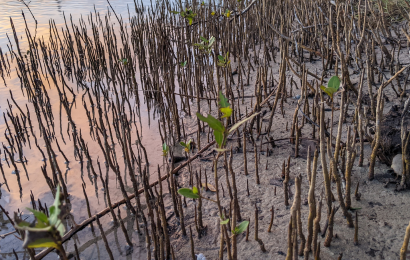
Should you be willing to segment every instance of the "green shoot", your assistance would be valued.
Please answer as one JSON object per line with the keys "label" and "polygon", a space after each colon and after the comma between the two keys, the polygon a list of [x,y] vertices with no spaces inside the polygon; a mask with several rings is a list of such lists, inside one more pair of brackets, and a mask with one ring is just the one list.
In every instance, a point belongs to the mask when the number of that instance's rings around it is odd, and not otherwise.
{"label": "green shoot", "polygon": [[238,235],[246,231],[247,228],[249,224],[249,221],[245,221],[241,222],[238,226],[237,225],[233,231],[232,229],[232,233],[236,235]]}
{"label": "green shoot", "polygon": [[58,250],[62,250],[62,238],[65,232],[65,228],[62,222],[60,199],[60,188],[58,185],[54,203],[49,210],[49,218],[42,212],[28,208],[26,209],[32,212],[36,219],[36,222],[31,223],[21,220],[15,218],[17,225],[14,227],[18,230],[24,231],[24,237],[23,248],[39,248],[50,247],[54,248]]}
{"label": "green shoot", "polygon": [[200,36],[201,42],[199,43],[195,43],[194,46],[198,47],[200,51],[202,51],[207,54],[209,55],[212,51],[212,47],[215,41],[215,37],[211,36],[209,39],[209,40],[204,37]]}
{"label": "green shoot", "polygon": [[186,152],[186,153],[190,153],[188,152],[192,149],[191,148],[192,139],[190,139],[187,143],[183,142],[180,142],[180,145],[185,148],[182,150]]}
{"label": "green shoot", "polygon": [[120,59],[119,62],[121,62],[125,67],[128,63],[128,61],[125,57],[124,59]]}
{"label": "green shoot", "polygon": [[185,11],[178,12],[176,11],[170,11],[174,14],[180,14],[181,16],[182,17],[188,20],[190,26],[191,25],[192,25],[194,19],[197,15],[197,14],[193,12],[190,8],[185,8]]}
{"label": "green shoot", "polygon": [[322,85],[320,87],[324,92],[330,96],[333,101],[333,95],[339,90],[340,84],[340,80],[338,76],[332,76],[328,83],[328,86],[326,87]]}
{"label": "green shoot", "polygon": [[218,55],[218,58],[217,65],[221,67],[225,67],[230,64],[229,56],[229,52],[228,52],[224,55],[226,56]]}
{"label": "green shoot", "polygon": [[162,152],[163,152],[162,156],[167,157],[168,155],[169,149],[169,145],[168,147],[166,143],[165,142],[162,146]]}

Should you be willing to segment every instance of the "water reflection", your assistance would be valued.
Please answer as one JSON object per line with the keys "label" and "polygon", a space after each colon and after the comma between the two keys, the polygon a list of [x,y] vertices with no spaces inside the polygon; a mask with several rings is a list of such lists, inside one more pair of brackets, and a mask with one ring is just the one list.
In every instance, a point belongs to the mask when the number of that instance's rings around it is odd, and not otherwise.
{"label": "water reflection", "polygon": [[[33,0],[31,1],[26,1],[30,8],[38,23],[38,28],[43,32],[47,32],[50,19],[54,20],[57,26],[64,23],[64,13],[68,19],[71,14],[73,21],[78,21],[82,16],[84,17],[91,12],[94,12],[94,9],[102,15],[107,13],[108,2],[105,0]],[[12,33],[10,23],[10,18],[12,18],[18,35],[21,35],[25,33],[25,27],[22,12],[24,13],[30,30],[35,30],[35,22],[29,11],[23,3],[17,0],[7,1],[9,0],[0,0],[0,47],[6,52],[8,42],[7,33],[11,39]],[[110,2],[115,11],[125,19],[128,17],[128,6],[133,9],[134,5],[134,0],[111,0]],[[147,0],[143,0],[144,5],[151,3]]]}

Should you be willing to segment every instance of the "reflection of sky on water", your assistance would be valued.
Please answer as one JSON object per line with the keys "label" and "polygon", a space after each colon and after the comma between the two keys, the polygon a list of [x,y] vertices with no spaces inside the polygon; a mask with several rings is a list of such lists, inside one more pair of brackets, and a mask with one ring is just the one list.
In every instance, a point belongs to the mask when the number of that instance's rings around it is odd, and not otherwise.
{"label": "reflection of sky on water", "polygon": [[[32,1],[26,0],[38,23],[39,32],[40,36],[44,32],[48,32],[48,24],[50,19],[55,20],[56,24],[59,25],[64,23],[64,13],[69,21],[70,13],[75,23],[81,16],[86,17],[90,12],[94,12],[94,9],[101,14],[107,13],[108,4],[106,0],[30,0]],[[12,19],[19,37],[25,33],[24,30],[25,27],[22,15],[22,10],[24,13],[29,27],[34,33],[35,25],[34,20],[25,5],[17,0],[0,0],[0,46],[6,53],[8,41],[6,34],[7,33],[12,41],[13,45],[12,31],[10,23],[10,16]],[[134,0],[111,0],[110,2],[117,14],[122,16],[124,19],[128,18],[128,7],[129,5],[131,15],[134,11]],[[149,0],[142,0],[145,6],[151,5]]]}

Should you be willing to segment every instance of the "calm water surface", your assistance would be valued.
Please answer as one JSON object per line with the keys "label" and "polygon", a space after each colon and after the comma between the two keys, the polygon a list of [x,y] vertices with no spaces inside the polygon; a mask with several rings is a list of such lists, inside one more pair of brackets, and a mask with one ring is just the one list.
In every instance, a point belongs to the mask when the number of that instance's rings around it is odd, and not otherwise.
{"label": "calm water surface", "polygon": [[[35,197],[48,205],[52,204],[53,198],[41,172],[42,157],[34,146],[30,149],[24,146],[24,154],[28,161],[28,173],[30,177],[28,181],[23,170],[20,171],[24,196],[20,199],[16,178],[12,171],[3,161],[4,169],[11,191],[7,192],[3,185],[0,203],[11,213],[19,209],[25,212],[25,216],[31,218],[24,207],[30,207],[30,190]],[[109,4],[103,0],[69,1],[31,0],[28,4],[37,21],[37,37],[44,36],[47,43],[50,19],[54,20],[59,30],[64,24],[64,14],[68,20],[71,14],[74,24],[81,18],[88,22],[87,16],[95,11],[99,12],[102,18],[108,12]],[[16,0],[9,1],[0,0],[0,43],[3,53],[8,52],[9,43],[6,35],[10,37],[14,50],[16,50],[10,22],[12,18],[23,52],[26,40],[24,19],[21,12],[24,12],[28,27],[33,35],[35,31],[35,23],[32,16],[24,4]],[[62,169],[65,174],[68,191],[71,195],[72,211],[75,221],[79,223],[88,218],[87,212],[81,186],[80,166],[73,156],[73,146],[71,141],[67,140],[67,145],[60,141],[60,145],[70,162],[69,169]],[[133,254],[126,255],[124,235],[110,223],[110,216],[106,215],[102,220],[112,250],[116,259],[137,259],[146,258],[144,254],[145,246],[144,238],[137,235],[134,231],[135,226],[130,217],[126,218],[126,224],[135,245]],[[151,125],[148,126],[148,112],[141,99],[141,123],[142,143],[146,148],[149,156],[152,179],[156,179],[155,171],[158,164],[162,163],[162,150],[158,130],[157,119],[153,119],[151,114]],[[108,259],[99,231],[93,233],[88,227],[66,243],[68,252],[72,252],[75,240],[83,259]],[[10,90],[20,107],[25,107],[26,102],[32,110],[32,105],[28,103],[27,96],[22,94],[20,87],[20,81],[15,71],[16,63],[11,64],[12,71],[10,77],[6,78],[7,86],[0,82],[0,115],[8,109],[7,101],[10,97]],[[79,129],[83,129],[84,138],[89,147],[92,160],[95,168],[97,157],[103,166],[104,158],[98,145],[89,137],[89,123],[81,99],[82,90],[75,94],[78,96],[74,114],[74,120]],[[29,259],[21,247],[22,242],[12,235],[0,240],[0,259],[15,259],[11,253],[14,248],[20,259]],[[88,180],[86,170],[84,168],[84,178],[87,184],[86,188],[90,202],[92,214],[100,211],[105,208],[104,196],[99,183],[98,198],[94,189]],[[111,0],[110,2],[118,16],[122,16],[126,23],[128,19],[128,6],[131,16],[134,12],[134,2],[130,0]],[[52,84],[46,86],[50,98],[56,126],[58,124],[60,103],[58,94]],[[113,202],[122,198],[114,173],[110,170],[110,191]],[[2,115],[0,117],[0,143],[7,145],[4,134],[7,129]],[[14,230],[10,224],[0,224],[0,234],[4,234]],[[64,168],[64,160],[55,148],[59,165]],[[62,118],[63,129],[66,129],[68,121],[63,113]],[[126,186],[127,192],[132,192],[132,186],[129,180]],[[76,83],[67,80],[70,87],[76,90]],[[34,128],[38,126],[32,111],[32,117]],[[57,259],[55,254],[51,254],[45,259]],[[144,7],[150,5],[150,0],[143,0]],[[121,206],[122,218],[126,217],[125,209]],[[44,141],[39,137],[39,144],[44,149]],[[119,159],[122,172],[124,171],[123,163]],[[18,113],[17,108],[12,107],[13,113]],[[116,149],[120,155],[121,150],[118,144]],[[137,104],[135,100],[130,99],[131,104]],[[111,19],[111,23],[115,24],[115,19]],[[0,159],[5,156],[3,150]],[[105,175],[105,165],[102,169]],[[87,24],[88,29],[92,27]],[[60,130],[57,126],[56,132]]]}
{"label": "calm water surface", "polygon": [[[71,14],[74,22],[81,18],[81,16],[86,17],[90,12],[94,12],[94,9],[102,15],[107,13],[109,6],[106,0],[71,0],[56,1],[52,0],[27,0],[26,2],[29,6],[38,23],[38,31],[40,35],[43,33],[47,33],[50,19],[53,19],[58,26],[64,23],[64,14],[68,20]],[[25,5],[17,0],[0,0],[0,46],[4,51],[7,50],[8,39],[6,33],[12,38],[12,32],[10,22],[10,18],[12,18],[17,32],[19,35],[24,34],[24,20],[21,13],[24,12],[29,27],[34,30],[35,26],[34,19]],[[128,18],[128,6],[130,9],[131,16],[134,11],[134,2],[131,0],[111,0],[110,2],[116,13],[124,18]],[[151,1],[147,0],[143,0],[143,5],[149,5]]]}

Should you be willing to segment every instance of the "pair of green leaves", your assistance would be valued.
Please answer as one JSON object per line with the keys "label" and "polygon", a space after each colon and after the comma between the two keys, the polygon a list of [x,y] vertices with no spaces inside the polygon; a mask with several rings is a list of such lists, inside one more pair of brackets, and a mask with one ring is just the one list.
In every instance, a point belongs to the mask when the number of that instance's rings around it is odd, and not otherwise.
{"label": "pair of green leaves", "polygon": [[198,188],[194,186],[192,189],[188,188],[180,188],[178,191],[179,194],[187,198],[196,199],[200,198]]}
{"label": "pair of green leaves", "polygon": [[226,56],[218,55],[218,58],[217,65],[221,67],[225,67],[230,64],[229,56],[229,52],[228,52],[224,55]]}
{"label": "pair of green leaves", "polygon": [[[249,224],[249,221],[244,221],[242,222],[232,230],[232,234],[238,235],[244,232],[247,228]],[[229,223],[229,218],[226,218],[226,220],[224,215],[222,215],[221,218],[220,224],[223,225],[225,225]]]}
{"label": "pair of green leaves", "polygon": [[170,11],[174,14],[180,14],[181,16],[182,17],[188,20],[190,26],[191,25],[192,25],[194,18],[198,15],[191,10],[192,9],[185,8],[185,11],[178,12],[176,11]]}
{"label": "pair of green leaves", "polygon": [[162,152],[163,152],[162,156],[167,157],[168,156],[169,148],[169,147],[165,142],[162,146]]}
{"label": "pair of green leaves", "polygon": [[208,54],[210,54],[212,50],[212,47],[215,41],[215,37],[213,36],[211,36],[209,40],[204,37],[200,36],[201,41],[200,43],[196,43],[193,45],[199,48],[199,50],[200,50]]}
{"label": "pair of green leaves", "polygon": [[333,99],[333,95],[339,90],[340,84],[340,80],[338,76],[332,76],[328,83],[328,86],[326,87],[322,85],[321,84],[320,88]]}
{"label": "pair of green leaves", "polygon": [[[226,133],[227,132],[222,122],[215,118],[211,115],[209,113],[207,117],[202,116],[200,113],[197,113],[197,117],[202,121],[208,123],[208,125],[214,132],[215,141],[217,142],[219,150],[220,148],[221,150],[223,146]],[[223,114],[222,118],[227,118],[231,116],[232,112],[232,108],[230,108],[230,105],[227,98],[225,97],[221,91],[219,93],[219,102],[220,110]]]}
{"label": "pair of green leaves", "polygon": [[125,58],[121,59],[118,61],[121,62],[125,67],[128,63],[128,60]]}
{"label": "pair of green leaves", "polygon": [[192,139],[190,139],[187,143],[184,142],[180,142],[180,144],[183,148],[184,146],[184,150],[186,153],[190,153],[188,152],[192,149],[191,148]]}
{"label": "pair of green leaves", "polygon": [[[38,248],[51,247],[59,249],[61,245],[61,239],[65,232],[65,228],[61,220],[60,195],[60,188],[58,185],[55,199],[53,205],[49,209],[49,218],[43,212],[27,208],[31,212],[32,212],[36,219],[36,223],[31,224],[25,221],[19,221],[15,227],[16,229],[24,231],[25,233],[23,245],[24,248]],[[60,241],[56,241],[59,237]]]}
{"label": "pair of green leaves", "polygon": [[[223,147],[226,141],[226,136],[234,131],[241,125],[254,117],[260,113],[257,113],[236,123],[227,131],[224,126],[223,123],[209,114],[205,117],[199,113],[196,113],[197,117],[202,121],[207,123],[209,127],[213,130],[215,140],[218,145],[217,151],[225,151]],[[222,118],[226,118],[231,116],[232,112],[232,108],[230,108],[230,104],[228,103],[228,99],[223,95],[221,91],[219,93],[219,102],[220,110],[223,114]]]}
{"label": "pair of green leaves", "polygon": [[187,61],[183,61],[185,62],[181,62],[180,65],[181,67],[185,67],[187,65]]}

